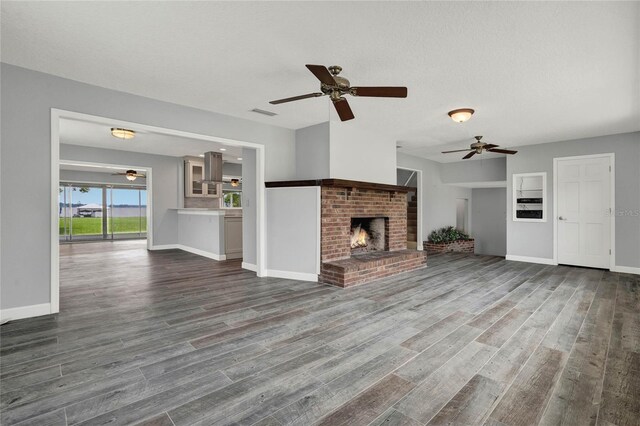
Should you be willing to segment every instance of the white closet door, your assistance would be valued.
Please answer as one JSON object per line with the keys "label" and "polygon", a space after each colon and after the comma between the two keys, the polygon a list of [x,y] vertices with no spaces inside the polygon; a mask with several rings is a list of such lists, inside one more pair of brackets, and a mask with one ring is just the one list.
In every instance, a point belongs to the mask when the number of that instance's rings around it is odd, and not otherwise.
{"label": "white closet door", "polygon": [[557,213],[558,263],[600,268],[610,268],[610,178],[610,157],[590,157],[582,159],[559,159],[557,163]]}

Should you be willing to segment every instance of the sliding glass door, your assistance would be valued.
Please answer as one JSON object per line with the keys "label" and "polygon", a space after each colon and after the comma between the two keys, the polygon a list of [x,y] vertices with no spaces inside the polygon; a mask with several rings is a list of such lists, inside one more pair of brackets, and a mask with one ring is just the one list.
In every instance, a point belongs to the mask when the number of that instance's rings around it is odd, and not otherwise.
{"label": "sliding glass door", "polygon": [[147,225],[146,214],[146,207],[147,195],[145,187],[135,186],[121,186],[71,183],[61,183],[59,190],[59,240],[68,242],[75,241],[132,238],[146,238]]}
{"label": "sliding glass door", "polygon": [[109,187],[107,196],[109,204],[108,212],[107,229],[108,237],[112,239],[125,238],[139,238],[146,237],[146,200],[147,198],[146,189],[141,188],[119,187]]}

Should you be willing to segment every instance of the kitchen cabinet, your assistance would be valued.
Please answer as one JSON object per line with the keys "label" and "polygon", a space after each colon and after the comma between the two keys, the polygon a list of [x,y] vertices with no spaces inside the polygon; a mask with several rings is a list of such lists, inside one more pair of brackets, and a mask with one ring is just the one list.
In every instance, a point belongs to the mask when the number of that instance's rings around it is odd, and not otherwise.
{"label": "kitchen cabinet", "polygon": [[216,198],[220,198],[222,194],[222,184],[212,184],[202,183],[204,175],[204,161],[198,161],[189,159],[185,161],[184,167],[185,173],[185,197]]}
{"label": "kitchen cabinet", "polygon": [[224,221],[225,227],[225,253],[227,259],[233,259],[242,258],[242,217],[225,217]]}

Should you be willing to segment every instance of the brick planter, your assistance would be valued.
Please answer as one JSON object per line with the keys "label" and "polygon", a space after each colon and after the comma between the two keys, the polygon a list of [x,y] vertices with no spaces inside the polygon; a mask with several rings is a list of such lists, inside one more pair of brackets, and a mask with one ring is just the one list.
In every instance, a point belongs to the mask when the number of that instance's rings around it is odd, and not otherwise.
{"label": "brick planter", "polygon": [[428,254],[444,253],[453,252],[470,253],[474,253],[474,240],[473,239],[469,240],[458,240],[453,242],[445,243],[434,243],[426,241],[424,243],[424,248]]}

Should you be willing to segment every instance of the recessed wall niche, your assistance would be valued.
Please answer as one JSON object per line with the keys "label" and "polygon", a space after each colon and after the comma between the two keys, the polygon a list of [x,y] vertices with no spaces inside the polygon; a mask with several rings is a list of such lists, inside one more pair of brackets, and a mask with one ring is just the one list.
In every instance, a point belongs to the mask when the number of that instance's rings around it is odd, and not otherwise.
{"label": "recessed wall niche", "polygon": [[513,193],[512,197],[513,203],[513,221],[528,222],[546,222],[547,218],[545,213],[547,205],[546,184],[546,172],[539,172],[533,173],[513,174],[512,178],[513,186]]}

